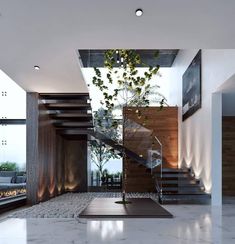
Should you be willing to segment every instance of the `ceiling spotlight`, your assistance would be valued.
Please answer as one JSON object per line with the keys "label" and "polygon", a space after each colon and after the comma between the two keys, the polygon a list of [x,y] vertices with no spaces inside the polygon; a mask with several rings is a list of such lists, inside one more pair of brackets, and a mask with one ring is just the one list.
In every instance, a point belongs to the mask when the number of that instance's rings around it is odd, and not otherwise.
{"label": "ceiling spotlight", "polygon": [[143,10],[141,9],[137,9],[135,12],[136,16],[139,17],[143,15]]}
{"label": "ceiling spotlight", "polygon": [[40,70],[40,67],[36,65],[34,67],[35,70]]}

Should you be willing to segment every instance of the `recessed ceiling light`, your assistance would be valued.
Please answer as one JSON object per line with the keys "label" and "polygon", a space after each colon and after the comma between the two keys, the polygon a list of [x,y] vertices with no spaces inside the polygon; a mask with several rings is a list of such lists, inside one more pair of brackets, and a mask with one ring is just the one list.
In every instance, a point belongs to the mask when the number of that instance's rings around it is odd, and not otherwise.
{"label": "recessed ceiling light", "polygon": [[34,67],[35,70],[40,70],[40,67],[36,65]]}
{"label": "recessed ceiling light", "polygon": [[137,9],[135,12],[136,16],[139,17],[143,15],[143,10],[141,9]]}

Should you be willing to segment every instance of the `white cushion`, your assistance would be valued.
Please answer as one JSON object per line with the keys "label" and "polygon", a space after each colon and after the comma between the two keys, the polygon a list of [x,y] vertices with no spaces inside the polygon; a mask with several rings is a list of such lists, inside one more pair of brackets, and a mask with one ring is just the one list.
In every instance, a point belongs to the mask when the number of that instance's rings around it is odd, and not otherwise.
{"label": "white cushion", "polygon": [[0,183],[11,183],[12,177],[0,177]]}

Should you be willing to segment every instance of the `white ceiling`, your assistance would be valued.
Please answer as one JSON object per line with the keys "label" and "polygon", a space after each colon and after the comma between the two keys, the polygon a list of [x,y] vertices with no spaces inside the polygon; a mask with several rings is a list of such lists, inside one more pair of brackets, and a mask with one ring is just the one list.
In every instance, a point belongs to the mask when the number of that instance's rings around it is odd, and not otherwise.
{"label": "white ceiling", "polygon": [[[235,30],[234,26],[235,20],[235,0],[229,0],[151,0],[71,0],[0,0],[0,68],[27,91],[48,92],[82,92],[87,91],[78,63],[76,49],[137,48],[141,49],[168,48],[235,48]],[[137,18],[134,14],[135,9],[142,7],[145,13],[141,18]],[[42,69],[36,72],[33,68],[34,65],[39,65]]]}

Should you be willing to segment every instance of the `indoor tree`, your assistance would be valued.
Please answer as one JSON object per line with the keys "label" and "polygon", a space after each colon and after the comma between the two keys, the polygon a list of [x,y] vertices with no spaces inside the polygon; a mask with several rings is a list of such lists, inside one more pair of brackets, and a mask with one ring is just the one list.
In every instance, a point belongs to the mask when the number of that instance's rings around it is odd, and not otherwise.
{"label": "indoor tree", "polygon": [[[108,162],[111,159],[121,158],[120,157],[114,150],[114,149],[102,142],[102,141],[98,139],[94,139],[90,141],[91,157],[92,162],[96,165],[102,178],[104,175],[104,167]],[[118,132],[113,125],[114,118],[111,112],[107,111],[102,108],[99,109],[99,110],[94,113],[94,125],[96,130],[100,132],[105,133],[105,135],[114,140],[117,140],[119,135]]]}
{"label": "indoor tree", "polygon": [[[158,85],[152,84],[152,80],[155,76],[159,75],[159,69],[160,67],[157,63],[156,66],[150,66],[142,62],[140,55],[135,51],[135,50],[116,49],[105,51],[104,58],[104,62],[105,72],[102,72],[100,68],[94,68],[95,74],[92,80],[93,85],[97,87],[102,93],[103,98],[100,102],[103,107],[107,110],[112,111],[118,108],[122,108],[123,106],[136,107],[147,107],[152,103],[159,104],[161,108],[166,102],[165,97],[158,91],[159,87]],[[146,69],[142,74],[139,69],[141,67]],[[155,57],[159,56],[157,50],[154,55]],[[109,89],[112,85],[113,89]]]}
{"label": "indoor tree", "polygon": [[[141,57],[136,50],[113,49],[105,51],[104,56],[104,63],[105,71],[99,68],[95,67],[94,70],[95,73],[92,80],[93,85],[99,89],[102,93],[102,98],[100,102],[104,110],[105,115],[114,113],[118,109],[125,113],[125,107],[135,107],[137,117],[141,118],[142,114],[138,107],[147,107],[153,104],[158,104],[161,109],[166,102],[165,98],[159,91],[159,86],[152,82],[154,77],[158,75],[160,66],[156,63],[155,66],[148,65],[141,60]],[[124,113],[122,116],[122,127],[124,131],[127,125],[128,127],[128,122]],[[123,174],[123,203],[125,203],[125,191],[124,187],[125,183],[125,172]],[[115,122],[111,124],[114,129],[117,129],[119,123]],[[142,125],[143,127],[145,125],[148,118],[145,115]],[[144,72],[140,72],[140,67],[145,68]],[[157,50],[154,55],[156,57],[159,55]],[[123,153],[123,157],[126,157],[125,153]],[[123,170],[126,171],[124,166]]]}

